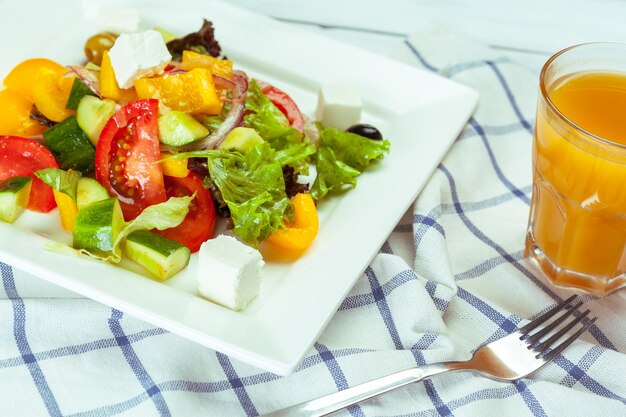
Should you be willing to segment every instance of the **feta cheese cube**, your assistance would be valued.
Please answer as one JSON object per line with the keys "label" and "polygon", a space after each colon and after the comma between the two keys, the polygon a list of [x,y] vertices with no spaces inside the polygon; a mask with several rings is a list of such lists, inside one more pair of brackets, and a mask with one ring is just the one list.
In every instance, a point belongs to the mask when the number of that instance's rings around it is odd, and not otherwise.
{"label": "feta cheese cube", "polygon": [[130,7],[110,7],[101,7],[97,17],[97,24],[100,32],[127,33],[136,32],[139,27],[140,17],[139,12],[136,8]]}
{"label": "feta cheese cube", "polygon": [[115,73],[116,79],[120,87],[125,89],[133,87],[134,81],[140,78],[162,73],[165,68],[172,58],[160,33],[154,30],[148,30],[143,32],[131,34],[124,34],[120,35],[109,52],[111,63]]}
{"label": "feta cheese cube", "polygon": [[261,279],[264,262],[259,251],[244,244],[232,237],[224,235],[220,235],[215,238],[203,243],[199,251],[199,266],[197,272],[197,278],[200,293],[208,299],[236,311],[245,308],[258,293]]}
{"label": "feta cheese cube", "polygon": [[326,85],[321,87],[319,94],[319,98],[316,113],[316,117],[325,127],[333,127],[342,130],[344,130],[353,125],[359,123],[361,118],[362,102],[358,90],[352,87],[343,85]]}

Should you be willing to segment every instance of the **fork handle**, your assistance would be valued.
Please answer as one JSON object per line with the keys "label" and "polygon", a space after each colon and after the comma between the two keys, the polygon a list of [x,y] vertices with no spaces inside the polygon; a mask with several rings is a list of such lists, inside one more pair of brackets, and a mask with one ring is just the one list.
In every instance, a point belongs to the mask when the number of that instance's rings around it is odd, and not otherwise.
{"label": "fork handle", "polygon": [[434,375],[453,370],[461,369],[458,365],[459,363],[452,362],[428,365],[401,371],[354,386],[325,396],[264,415],[259,417],[319,417],[326,416],[342,409],[387,392],[411,383],[417,382]]}

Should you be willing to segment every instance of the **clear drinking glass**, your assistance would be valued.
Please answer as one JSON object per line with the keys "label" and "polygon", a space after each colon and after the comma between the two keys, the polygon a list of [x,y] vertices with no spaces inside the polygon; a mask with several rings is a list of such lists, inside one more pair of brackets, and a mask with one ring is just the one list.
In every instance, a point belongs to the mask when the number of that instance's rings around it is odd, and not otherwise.
{"label": "clear drinking glass", "polygon": [[[626,125],[626,107],[609,106],[613,98],[626,97],[626,45],[609,43],[590,43],[571,47],[556,54],[545,63],[540,76],[540,85],[533,146],[533,188],[525,251],[527,258],[540,269],[549,280],[558,286],[573,287],[598,295],[604,295],[626,285],[626,137],[607,137],[606,132],[621,124]],[[556,92],[575,77],[588,77],[584,82],[593,87],[595,82],[604,87],[597,89],[601,105],[578,118],[586,122],[577,124],[571,116],[590,102],[564,103],[558,106]]]}

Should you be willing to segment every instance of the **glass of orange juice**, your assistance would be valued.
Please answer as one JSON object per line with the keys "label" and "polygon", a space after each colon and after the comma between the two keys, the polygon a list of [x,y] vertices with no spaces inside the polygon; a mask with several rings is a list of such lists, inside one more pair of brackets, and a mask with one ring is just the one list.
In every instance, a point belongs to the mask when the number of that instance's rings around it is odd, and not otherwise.
{"label": "glass of orange juice", "polygon": [[626,45],[607,43],[590,43],[567,48],[550,58],[542,69],[533,147],[533,187],[529,223],[525,247],[526,257],[541,270],[548,279],[558,286],[573,287],[598,295],[604,295],[626,285]]}

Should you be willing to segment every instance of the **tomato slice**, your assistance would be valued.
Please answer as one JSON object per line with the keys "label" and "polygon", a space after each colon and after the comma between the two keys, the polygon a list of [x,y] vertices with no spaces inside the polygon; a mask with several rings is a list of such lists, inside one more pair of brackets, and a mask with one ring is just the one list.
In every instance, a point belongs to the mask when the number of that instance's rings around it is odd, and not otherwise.
{"label": "tomato slice", "polygon": [[108,190],[111,195],[118,197],[126,220],[132,220],[143,211],[146,207],[166,201],[166,196],[162,171],[160,164],[156,163],[160,158],[157,121],[158,113],[158,100],[149,99],[132,102],[123,107],[112,116],[103,129],[97,144],[95,157],[96,169],[96,179]]}
{"label": "tomato slice", "polygon": [[190,210],[185,219],[181,224],[174,228],[168,229],[161,231],[153,230],[162,236],[172,239],[188,247],[192,253],[197,252],[202,244],[213,236],[215,221],[215,210],[212,198],[210,192],[204,188],[201,178],[191,172],[186,178],[180,178],[165,176],[165,183],[166,191],[168,197],[174,197],[189,196],[196,192],[196,198],[190,203]]}
{"label": "tomato slice", "polygon": [[287,93],[272,85],[267,84],[262,86],[262,91],[272,102],[287,118],[291,126],[301,132],[304,130],[304,118],[299,108],[295,102]]}
{"label": "tomato slice", "polygon": [[38,170],[46,168],[58,168],[59,166],[54,157],[47,148],[33,140],[14,136],[0,136],[0,181],[9,178],[17,176],[30,176],[33,180],[29,200],[28,209],[40,212],[48,212],[56,207],[52,188],[41,181],[33,174]]}

